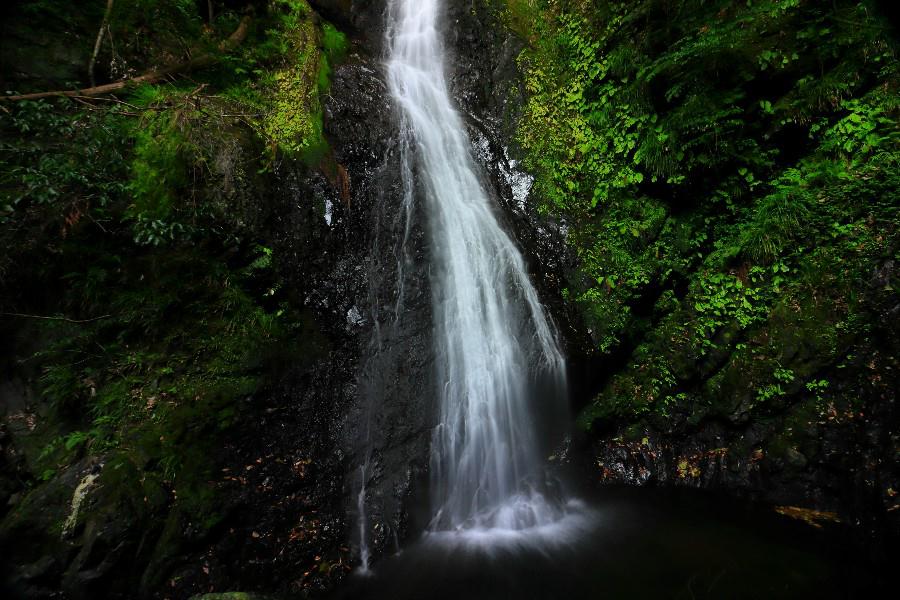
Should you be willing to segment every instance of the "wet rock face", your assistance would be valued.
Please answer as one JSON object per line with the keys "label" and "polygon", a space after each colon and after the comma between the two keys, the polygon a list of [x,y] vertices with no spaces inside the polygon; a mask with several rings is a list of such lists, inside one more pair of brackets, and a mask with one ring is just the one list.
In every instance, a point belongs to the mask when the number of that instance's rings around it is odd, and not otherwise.
{"label": "wet rock face", "polygon": [[[227,533],[219,535],[202,558],[220,588],[262,589],[283,594],[327,590],[359,561],[359,497],[364,482],[366,538],[375,555],[401,539],[410,527],[409,500],[427,468],[431,407],[429,354],[431,325],[424,231],[414,205],[407,216],[395,122],[379,62],[359,47],[334,73],[331,92],[325,106],[325,134],[333,148],[333,164],[315,173],[284,165],[274,197],[282,199],[282,210],[274,210],[277,255],[290,257],[280,265],[282,277],[319,324],[319,349],[313,362],[293,367],[274,395],[260,399],[237,437],[223,450],[223,464],[247,483],[234,487]],[[201,589],[204,575],[188,564],[174,578],[191,590]]]}
{"label": "wet rock face", "polygon": [[680,423],[669,430],[646,426],[636,430],[633,426],[613,428],[609,433],[596,433],[581,439],[578,455],[583,459],[581,478],[595,484],[615,484],[689,487],[718,490],[777,506],[800,506],[828,512],[853,525],[852,535],[862,546],[871,548],[874,557],[885,542],[900,533],[900,522],[894,514],[891,490],[897,479],[896,467],[883,461],[884,448],[896,448],[896,440],[891,441],[889,427],[883,424],[897,418],[894,400],[879,393],[876,397],[865,393],[863,413],[870,414],[869,419],[851,417],[842,422],[816,425],[780,449],[777,444],[795,424],[790,414],[775,416],[768,423],[707,422],[691,427]]}
{"label": "wet rock face", "polygon": [[[326,133],[333,146],[336,160],[350,177],[350,199],[333,198],[335,232],[344,237],[342,246],[333,250],[339,258],[322,259],[340,269],[311,286],[324,304],[338,298],[355,298],[334,309],[331,321],[346,316],[348,330],[338,351],[340,370],[354,372],[347,380],[341,411],[328,402],[322,406],[333,413],[330,429],[343,457],[342,493],[346,531],[355,556],[364,535],[374,559],[428,525],[428,467],[431,432],[436,415],[431,342],[432,321],[428,269],[428,238],[422,197],[406,198],[402,172],[402,143],[382,75],[384,2],[354,3],[350,13],[342,13],[357,27],[366,26],[361,52],[336,71],[330,99],[326,105]],[[557,226],[540,218],[527,198],[529,176],[516,170],[512,140],[518,115],[519,81],[514,61],[520,47],[485,6],[451,1],[447,7],[451,86],[469,125],[475,155],[483,167],[486,187],[494,191],[504,218],[533,266],[532,275],[561,322],[568,326],[568,314],[560,301],[557,273],[568,257]],[[361,509],[364,514],[364,534],[359,531]],[[416,179],[414,159],[409,177]]]}
{"label": "wet rock face", "polygon": [[402,538],[410,527],[409,496],[427,469],[428,444],[432,409],[430,350],[431,319],[427,267],[428,261],[423,219],[417,198],[407,199],[401,173],[401,143],[379,60],[365,58],[336,70],[330,101],[326,106],[327,134],[334,146],[336,161],[347,168],[351,191],[347,212],[360,219],[361,229],[353,235],[366,246],[357,263],[363,270],[359,300],[346,316],[354,331],[352,344],[357,358],[353,373],[354,399],[342,416],[339,436],[347,458],[341,497],[349,520],[348,538],[356,550],[359,546],[359,494],[363,490],[366,540],[376,554]]}
{"label": "wet rock face", "polygon": [[[166,589],[184,597],[207,590],[254,589],[281,596],[325,592],[359,562],[358,497],[364,479],[367,538],[375,554],[402,538],[410,526],[409,497],[427,467],[430,410],[430,294],[427,283],[425,239],[417,212],[405,213],[396,125],[379,62],[358,41],[346,62],[334,69],[331,92],[325,104],[325,133],[334,154],[315,170],[285,161],[277,167],[268,201],[272,206],[269,219],[281,278],[294,297],[291,301],[308,311],[317,327],[307,333],[312,352],[288,368],[273,393],[245,400],[242,424],[218,452],[222,520],[212,530],[194,537],[195,550],[186,558],[176,553],[151,568],[148,590]],[[174,524],[182,539],[191,537],[183,522]]]}
{"label": "wet rock face", "polygon": [[360,42],[365,53],[374,56],[380,56],[383,48],[384,35],[384,13],[388,0],[310,0],[311,6],[322,16],[353,36]]}
{"label": "wet rock face", "polygon": [[85,76],[91,52],[90,31],[94,26],[89,19],[79,15],[71,20],[44,10],[41,30],[35,30],[22,26],[29,21],[29,17],[24,11],[27,3],[5,3],[0,9],[0,81],[4,94],[9,84],[36,86],[62,86],[74,81],[80,81]]}
{"label": "wet rock face", "polygon": [[832,397],[854,399],[850,407],[836,408],[834,402],[823,412],[811,412],[801,403],[785,403],[765,419],[748,420],[736,401],[736,409],[718,416],[698,419],[692,414],[675,414],[668,425],[613,423],[580,439],[583,480],[603,484],[682,486],[722,490],[775,505],[811,508],[832,514],[850,526],[847,537],[877,562],[893,555],[891,540],[900,535],[900,516],[896,508],[896,491],[900,473],[896,461],[885,459],[896,454],[900,445],[896,432],[900,378],[898,319],[891,318],[898,310],[897,297],[890,290],[899,273],[893,261],[887,260],[874,270],[868,288],[860,291],[871,320],[884,325],[856,343],[841,370],[809,358],[815,371],[832,373]]}
{"label": "wet rock face", "polygon": [[[418,527],[410,512],[413,496],[424,499],[432,410],[430,347],[431,324],[426,241],[416,198],[406,206],[397,129],[381,66],[384,3],[369,2],[345,16],[359,32],[347,60],[334,69],[331,91],[325,103],[325,133],[334,153],[314,168],[282,159],[252,189],[253,221],[278,259],[279,278],[293,305],[302,308],[312,326],[301,333],[304,350],[285,365],[269,391],[239,401],[240,425],[224,434],[197,430],[198,442],[216,440],[211,450],[213,470],[203,489],[189,492],[215,497],[215,513],[197,516],[176,507],[189,490],[142,489],[141,465],[128,465],[129,471],[106,468],[83,496],[77,523],[63,540],[60,533],[67,517],[58,507],[68,507],[88,467],[79,463],[45,489],[56,496],[43,503],[38,495],[4,538],[28,532],[34,551],[21,554],[45,558],[20,565],[15,580],[32,597],[48,597],[59,588],[76,597],[103,589],[109,598],[168,597],[186,598],[198,593],[232,589],[254,589],[282,596],[321,592],[332,587],[358,559],[357,498],[364,479],[367,538],[376,554]],[[8,451],[5,429],[0,434],[5,463],[13,466],[21,458]],[[0,489],[5,504],[16,497],[16,487]],[[244,143],[230,132],[221,132],[225,142]],[[235,158],[259,156],[253,148]],[[49,538],[31,534],[56,530]]]}
{"label": "wet rock face", "polygon": [[564,348],[569,358],[590,353],[590,339],[573,308],[562,300],[561,291],[565,284],[565,274],[575,268],[575,258],[565,243],[565,224],[538,212],[538,200],[531,192],[532,178],[522,167],[523,152],[516,142],[516,132],[525,95],[524,85],[516,61],[524,43],[505,27],[490,3],[447,2],[445,18],[446,42],[450,48],[448,73],[452,93],[469,129],[475,159],[481,166],[487,187],[494,195],[502,212],[500,216],[519,245],[529,266],[530,275],[559,330]]}
{"label": "wet rock face", "polygon": [[8,574],[18,594],[28,598],[48,598],[63,597],[76,599],[100,597],[125,598],[135,595],[135,582],[140,576],[141,566],[149,560],[152,547],[141,542],[150,539],[159,531],[154,523],[159,507],[143,494],[140,472],[112,472],[101,457],[87,457],[75,463],[17,504],[12,515],[1,525],[0,537],[7,543],[15,539],[17,559],[33,558],[26,562],[16,564],[13,573]]}

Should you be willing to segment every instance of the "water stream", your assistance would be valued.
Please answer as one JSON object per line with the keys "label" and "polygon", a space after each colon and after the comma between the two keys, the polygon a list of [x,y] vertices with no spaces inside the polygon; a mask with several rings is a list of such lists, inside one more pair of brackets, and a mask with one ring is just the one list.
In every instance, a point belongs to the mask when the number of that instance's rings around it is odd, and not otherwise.
{"label": "water stream", "polygon": [[439,0],[394,0],[390,9],[388,79],[390,91],[401,112],[401,133],[412,142],[404,160],[416,166],[406,170],[419,176],[406,178],[408,186],[422,185],[429,222],[439,411],[439,420],[433,436],[431,461],[433,510],[432,531],[508,532],[546,526],[564,517],[564,504],[551,497],[542,472],[542,441],[538,432],[539,404],[544,411],[564,410],[564,380],[564,362],[550,323],[530,282],[523,257],[499,222],[491,198],[478,175],[462,120],[453,106],[444,71],[444,57],[438,30]]}

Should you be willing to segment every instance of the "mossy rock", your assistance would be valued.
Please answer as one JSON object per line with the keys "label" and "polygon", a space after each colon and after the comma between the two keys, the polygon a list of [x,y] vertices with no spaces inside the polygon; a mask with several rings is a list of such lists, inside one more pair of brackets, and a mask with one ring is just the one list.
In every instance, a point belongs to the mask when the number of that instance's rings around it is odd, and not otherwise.
{"label": "mossy rock", "polygon": [[83,464],[79,463],[45,483],[29,491],[0,524],[0,540],[8,544],[15,543],[17,550],[17,558],[22,561],[38,560],[43,555],[52,554],[64,545],[61,539],[62,529],[67,517],[73,492],[81,478],[81,473],[85,470]]}

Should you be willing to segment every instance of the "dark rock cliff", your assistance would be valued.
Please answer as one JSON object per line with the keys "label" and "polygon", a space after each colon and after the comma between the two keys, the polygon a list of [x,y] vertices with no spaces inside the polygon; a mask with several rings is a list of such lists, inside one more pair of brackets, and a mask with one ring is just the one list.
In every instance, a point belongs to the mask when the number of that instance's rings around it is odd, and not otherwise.
{"label": "dark rock cliff", "polygon": [[[278,594],[313,593],[331,588],[358,560],[357,505],[362,466],[366,465],[366,515],[375,552],[401,538],[408,521],[406,499],[427,466],[430,309],[423,234],[414,208],[407,228],[396,125],[382,74],[383,4],[373,3],[348,11],[349,3],[318,2],[322,14],[352,32],[349,55],[331,74],[331,89],[324,103],[325,136],[333,154],[316,169],[286,158],[238,191],[259,208],[253,220],[275,254],[278,281],[310,326],[300,332],[303,354],[280,359],[275,384],[239,402],[240,425],[221,434],[198,427],[193,432],[213,467],[203,491],[217,507],[213,517],[173,509],[162,489],[148,495],[133,464],[114,469],[104,457],[74,463],[27,501],[30,508],[3,525],[3,540],[24,539],[12,562],[16,588],[29,597],[186,597],[206,591],[250,588]],[[16,381],[3,387],[4,417],[31,414],[34,397]],[[21,446],[28,436],[11,435],[2,429],[4,471],[27,473]],[[252,143],[225,130],[217,143],[224,149],[237,144],[236,168],[256,173]],[[61,537],[60,530],[84,481],[77,526]],[[13,479],[2,478],[4,497],[14,505],[23,497]]]}
{"label": "dark rock cliff", "polygon": [[[115,466],[103,457],[84,457],[39,489],[23,519],[3,530],[4,540],[19,543],[12,565],[19,589],[32,598],[185,598],[208,591],[251,589],[287,597],[328,593],[357,564],[363,535],[375,561],[423,529],[428,519],[428,451],[435,412],[431,360],[431,299],[428,277],[428,238],[419,198],[406,198],[402,169],[403,143],[384,79],[384,1],[313,0],[318,13],[347,31],[353,41],[347,59],[333,70],[330,91],[323,103],[324,133],[333,153],[324,169],[285,159],[244,187],[242,198],[261,207],[254,218],[275,251],[278,279],[307,321],[302,356],[279,357],[277,379],[263,391],[240,400],[240,422],[222,435],[204,428],[186,429],[215,467],[206,487],[218,508],[215,516],[172,510],[163,490],[144,484],[140,465]],[[882,504],[882,488],[897,477],[895,465],[884,460],[884,449],[892,444],[889,424],[897,422],[895,381],[861,377],[840,385],[857,387],[866,421],[841,415],[843,426],[809,434],[808,448],[787,448],[771,461],[753,453],[756,445],[795,425],[789,417],[765,423],[746,423],[739,410],[696,427],[687,415],[677,415],[670,428],[637,430],[629,423],[611,421],[574,438],[572,455],[578,477],[590,484],[684,485],[737,492],[778,504],[797,504],[806,499],[859,516],[866,542],[892,527]],[[466,122],[486,185],[494,194],[502,220],[525,253],[535,283],[558,328],[570,362],[573,412],[592,398],[597,382],[618,366],[598,363],[577,309],[560,294],[576,261],[566,242],[566,224],[537,212],[529,175],[518,168],[524,151],[515,142],[524,91],[516,62],[523,42],[504,28],[488,2],[449,1],[445,16],[450,86]],[[0,433],[1,500],[10,508],[22,500],[21,479],[28,468],[21,444],[35,398],[17,374],[0,388],[4,420]],[[884,290],[897,279],[895,263],[886,260],[864,293],[873,318],[887,324],[879,337],[859,346],[856,361],[881,361],[872,372],[896,371],[898,306]],[[246,170],[254,172],[252,146],[239,131],[223,133],[223,148],[234,140]],[[62,57],[58,73],[36,74],[50,81],[68,79],[85,60]],[[67,527],[79,486],[86,481],[79,518]],[[733,458],[721,449],[739,442],[749,458]],[[853,366],[864,375],[867,364]]]}

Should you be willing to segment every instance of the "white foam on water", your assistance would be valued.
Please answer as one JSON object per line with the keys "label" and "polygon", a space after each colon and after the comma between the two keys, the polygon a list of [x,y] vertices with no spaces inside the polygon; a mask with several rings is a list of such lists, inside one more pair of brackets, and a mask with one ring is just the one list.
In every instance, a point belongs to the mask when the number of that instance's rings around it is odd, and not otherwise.
{"label": "white foam on water", "polygon": [[[433,545],[454,551],[462,550],[508,551],[535,550],[552,551],[564,546],[575,546],[590,535],[597,528],[600,515],[577,500],[570,500],[561,507],[562,513],[557,513],[534,525],[522,527],[517,524],[487,528],[479,527],[427,532],[423,539],[424,544]],[[513,498],[511,505],[522,500]]]}

